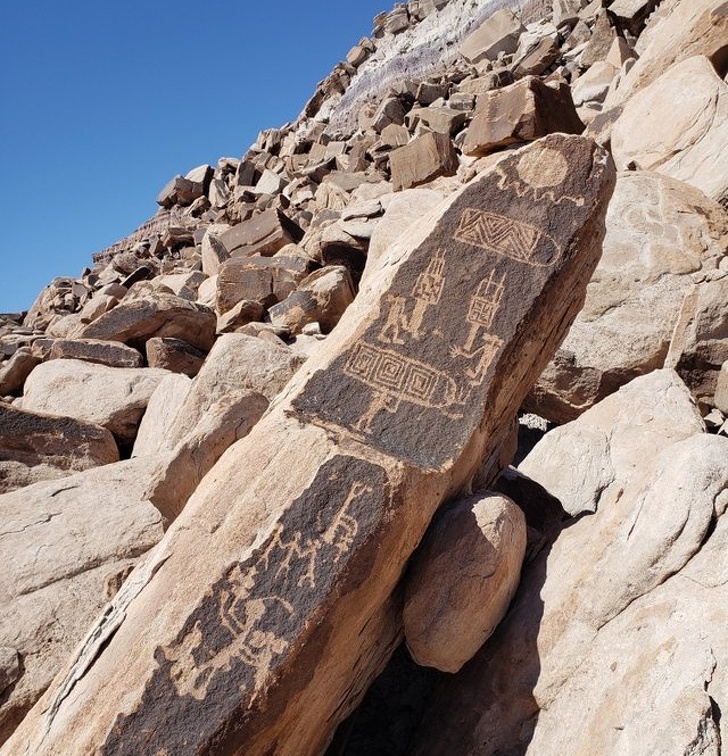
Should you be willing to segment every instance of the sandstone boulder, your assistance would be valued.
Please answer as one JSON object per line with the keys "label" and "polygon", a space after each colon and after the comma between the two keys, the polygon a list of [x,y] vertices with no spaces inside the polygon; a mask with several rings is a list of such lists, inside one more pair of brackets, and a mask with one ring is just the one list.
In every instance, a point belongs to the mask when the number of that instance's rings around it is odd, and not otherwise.
{"label": "sandstone boulder", "polygon": [[407,144],[392,151],[389,156],[391,173],[395,191],[406,189],[429,182],[440,176],[447,176],[454,175],[457,170],[458,164],[456,152],[448,134],[428,132],[414,139]]}
{"label": "sandstone boulder", "polygon": [[0,647],[14,649],[20,665],[16,680],[0,698],[0,744],[4,741],[50,683],[111,596],[108,589],[137,562],[138,558],[158,542],[162,535],[161,515],[142,495],[145,481],[151,470],[149,460],[130,460],[77,473],[62,480],[37,483],[15,492],[0,495],[0,551],[3,555],[3,568],[0,574]]}
{"label": "sandstone boulder", "polygon": [[133,441],[150,397],[158,384],[167,373],[163,370],[148,368],[114,368],[78,360],[63,359],[50,361],[37,366],[26,381],[23,409],[31,412],[72,418],[87,423],[97,424],[111,431],[121,444],[127,444]]}
{"label": "sandstone boulder", "polygon": [[181,339],[156,337],[148,340],[145,345],[148,367],[164,369],[176,373],[182,373],[193,378],[198,372],[205,358],[205,353],[188,342]]}
{"label": "sandstone boulder", "polygon": [[621,173],[607,214],[607,231],[600,263],[588,288],[585,305],[553,360],[539,380],[528,402],[529,409],[556,422],[568,421],[633,378],[662,366],[665,362],[685,297],[693,287],[692,276],[704,275],[717,267],[728,242],[728,217],[722,208],[699,191],[681,182],[655,173]]}
{"label": "sandstone boulder", "polygon": [[469,34],[461,44],[460,51],[463,57],[470,62],[475,64],[487,59],[495,59],[499,53],[514,53],[518,45],[519,36],[525,29],[515,14],[506,8],[497,11],[482,23],[479,27]]}
{"label": "sandstone boulder", "polygon": [[[499,446],[517,408],[581,305],[584,289],[599,257],[605,209],[615,178],[607,153],[589,140],[557,134],[509,156],[457,193],[411,237],[399,245],[399,259],[357,297],[321,352],[312,358],[246,438],[234,444],[207,475],[170,529],[145,574],[151,576],[142,589],[114,605],[118,621],[103,642],[80,652],[10,739],[10,748],[42,755],[56,751],[72,756],[96,749],[116,753],[205,751],[319,753],[391,652],[392,594],[413,551],[442,499],[464,488],[479,464]],[[534,164],[544,171],[559,202],[547,197],[534,203]],[[94,717],[81,716],[94,701]],[[100,637],[97,625],[88,637]]]}
{"label": "sandstone boulder", "polygon": [[150,399],[140,425],[133,447],[132,457],[156,454],[163,451],[169,452],[176,440],[169,445],[168,440],[174,432],[175,419],[190,390],[192,382],[190,378],[183,374],[171,374],[165,376],[158,384]]}
{"label": "sandstone boulder", "polygon": [[56,339],[51,347],[49,357],[51,359],[74,359],[114,367],[133,368],[142,366],[142,356],[139,351],[116,341],[108,341],[89,339]]}
{"label": "sandstone boulder", "polygon": [[462,151],[467,155],[485,155],[497,148],[518,142],[534,140],[552,132],[581,133],[584,127],[575,110],[568,85],[563,84],[556,88],[549,87],[536,77],[526,77],[512,85],[486,93],[478,98],[475,115],[466,133]]}
{"label": "sandstone boulder", "polygon": [[279,210],[272,208],[234,226],[219,237],[220,242],[224,247],[228,256],[238,255],[243,256],[257,255],[271,256],[287,244],[300,241],[303,233],[299,226]]}
{"label": "sandstone boulder", "polygon": [[[620,170],[629,166],[648,171],[656,171],[691,184],[716,200],[728,199],[728,161],[725,157],[725,146],[728,141],[728,84],[719,77],[708,59],[703,56],[695,56],[678,63],[630,99],[613,127],[611,142],[615,162]],[[660,117],[669,110],[670,118]]]}
{"label": "sandstone boulder", "polygon": [[517,588],[526,546],[526,523],[523,513],[511,500],[500,494],[488,493],[459,501],[448,507],[434,521],[414,557],[406,583],[403,615],[404,631],[408,649],[417,663],[452,673],[457,672],[480,648],[503,618]]}
{"label": "sandstone boulder", "polygon": [[31,350],[29,347],[20,347],[14,353],[5,363],[0,363],[0,396],[22,393],[24,383],[28,376],[41,361]]}
{"label": "sandstone boulder", "polygon": [[153,299],[140,298],[122,302],[76,333],[75,338],[118,341],[140,348],[152,337],[162,337],[181,338],[206,352],[210,349],[215,337],[216,318],[214,312],[208,307],[168,294],[157,293]]}
{"label": "sandstone boulder", "polygon": [[66,417],[57,417],[25,411],[0,402],[0,494],[37,481],[60,477],[73,472],[118,461],[119,453],[112,434],[103,427]]}

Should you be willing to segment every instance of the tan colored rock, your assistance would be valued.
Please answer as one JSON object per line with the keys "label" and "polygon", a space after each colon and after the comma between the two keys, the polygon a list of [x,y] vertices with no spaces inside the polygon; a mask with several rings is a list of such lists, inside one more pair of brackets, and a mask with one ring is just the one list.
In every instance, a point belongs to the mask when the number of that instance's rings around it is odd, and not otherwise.
{"label": "tan colored rock", "polygon": [[579,59],[581,65],[587,67],[605,59],[615,40],[618,36],[616,31],[608,14],[605,9],[600,9],[596,16],[595,22],[589,39]]}
{"label": "tan colored rock", "polygon": [[[728,141],[728,85],[716,73],[709,60],[701,55],[679,62],[629,100],[613,127],[611,145],[617,167],[623,169],[630,165],[642,170],[656,171],[691,184],[718,201],[728,197],[728,160],[725,155],[725,146]],[[663,117],[666,112],[670,114],[669,118]]]}
{"label": "tan colored rock", "polygon": [[88,301],[79,314],[79,319],[81,323],[87,324],[92,322],[113,308],[119,303],[119,298],[112,296],[99,293]]}
{"label": "tan colored rock", "polygon": [[19,347],[6,363],[0,363],[0,396],[22,393],[24,384],[28,376],[41,361],[37,356],[33,354],[31,348],[27,347]]}
{"label": "tan colored rock", "polygon": [[464,154],[475,156],[485,155],[497,148],[522,141],[534,140],[553,132],[580,133],[584,127],[575,110],[568,85],[563,84],[557,89],[547,86],[537,77],[527,77],[505,88],[487,92],[479,97],[474,118],[466,132],[463,148]]}
{"label": "tan colored rock", "polygon": [[674,371],[665,368],[635,379],[591,408],[574,421],[550,430],[519,466],[519,471],[540,484],[560,501],[566,512],[573,516],[598,510],[601,500],[610,500],[616,486],[622,486],[631,478],[641,473],[645,459],[652,457],[673,443],[703,431],[703,422],[687,387]]}
{"label": "tan colored rock", "polygon": [[202,305],[168,294],[156,294],[153,299],[141,298],[123,302],[74,334],[74,338],[120,341],[135,347],[142,347],[149,338],[156,337],[182,338],[205,351],[209,351],[215,336],[216,318],[211,309]]}
{"label": "tan colored rock", "polygon": [[[569,421],[631,379],[663,366],[680,315],[682,302],[692,285],[692,276],[716,268],[728,243],[728,218],[722,208],[699,191],[681,182],[657,174],[628,172],[620,174],[607,215],[607,229],[601,261],[587,290],[585,305],[553,360],[539,380],[527,404],[531,410],[556,422]],[[677,356],[669,366],[677,365]]]}
{"label": "tan colored rock", "polygon": [[272,324],[292,334],[299,334],[308,323],[318,323],[324,333],[330,333],[354,299],[355,289],[350,273],[345,266],[326,266],[305,278],[295,291],[284,300],[270,308],[269,315]]}
{"label": "tan colored rock", "polygon": [[299,242],[303,235],[301,228],[283,213],[275,208],[271,208],[231,228],[219,237],[220,242],[227,252],[228,256],[247,256],[254,255],[271,256],[286,244]]}
{"label": "tan colored rock", "polygon": [[[115,632],[102,643],[97,625],[88,637],[99,640],[78,654],[10,740],[9,749],[44,754],[127,753],[215,749],[253,753],[319,753],[391,653],[391,597],[410,556],[443,498],[463,488],[479,465],[498,446],[521,401],[580,306],[584,288],[598,258],[605,210],[615,177],[607,153],[587,139],[557,135],[515,153],[454,195],[451,203],[399,247],[399,260],[355,300],[319,355],[311,359],[252,432],[228,450],[205,478],[168,532],[153,561],[129,579],[144,587],[114,604]],[[560,201],[533,202],[529,170],[546,166]],[[490,321],[466,319],[470,306],[487,298],[485,281],[504,285]],[[406,366],[401,386],[391,380],[396,365]],[[493,214],[501,220],[497,238],[490,231]],[[440,293],[447,307],[434,307],[432,291]],[[94,700],[94,717],[80,716]],[[75,680],[71,696],[65,680]]]}
{"label": "tan colored rock", "polygon": [[15,649],[21,664],[17,681],[0,697],[0,744],[4,741],[50,683],[110,598],[106,591],[107,578],[131,568],[162,536],[161,515],[142,495],[145,481],[151,470],[150,461],[130,460],[77,473],[58,481],[40,482],[16,492],[0,495],[0,551],[3,555],[3,569],[0,574],[0,647]]}
{"label": "tan colored rock", "polygon": [[174,447],[169,455],[165,456],[150,476],[144,496],[152,502],[162,514],[167,524],[172,522],[180,513],[201,480],[230,446],[235,442],[246,436],[268,407],[268,402],[262,395],[248,391],[238,391],[224,396],[210,405],[198,422]]}
{"label": "tan colored rock", "polygon": [[228,251],[220,240],[221,236],[231,228],[226,224],[211,224],[206,230],[201,245],[202,271],[209,277],[217,274],[220,264],[229,257]]}
{"label": "tan colored rock", "polygon": [[723,364],[716,380],[716,387],[714,397],[714,406],[720,410],[724,415],[728,415],[728,361],[723,363]]}
{"label": "tan colored rock", "polygon": [[190,378],[183,374],[168,374],[160,382],[150,398],[136,437],[132,453],[132,457],[150,455],[170,450],[176,441],[169,445],[167,440],[175,433],[174,426],[176,417],[190,390],[192,382]]}
{"label": "tan colored rock", "polygon": [[645,49],[637,47],[641,57],[620,84],[618,92],[620,101],[624,103],[635,93],[645,88],[677,63],[695,56],[707,56],[724,75],[725,73],[725,47],[728,34],[728,14],[723,0],[691,0],[691,2],[674,2],[669,8],[670,12],[660,17],[653,29],[646,30],[640,40],[645,39]]}
{"label": "tan colored rock", "polygon": [[412,658],[419,664],[452,673],[456,672],[476,653],[502,620],[517,588],[526,546],[526,522],[522,512],[511,500],[501,494],[487,493],[459,501],[448,507],[435,519],[414,557],[406,583],[403,616],[405,639]]}
{"label": "tan colored rock", "polygon": [[605,61],[598,61],[589,68],[583,75],[578,78],[571,88],[574,105],[578,107],[587,102],[603,102],[617,71],[614,66]]}
{"label": "tan colored rock", "polygon": [[495,12],[464,40],[460,48],[461,55],[471,63],[478,63],[486,59],[494,60],[500,52],[509,53],[515,52],[518,45],[519,36],[525,29],[515,14],[507,9],[502,9]]}
{"label": "tan colored rock", "polygon": [[[410,753],[420,756],[481,752],[483,733],[487,733],[487,752],[513,750],[543,754],[561,752],[566,741],[570,753],[588,754],[675,753],[718,753],[724,727],[717,706],[727,691],[726,589],[724,552],[727,542],[728,440],[699,432],[642,455],[637,423],[622,423],[622,431],[633,438],[634,457],[625,480],[618,472],[607,494],[594,487],[585,498],[600,501],[596,514],[574,520],[525,567],[517,599],[494,637],[462,672],[438,685]],[[589,445],[578,462],[583,469],[602,467],[614,453]],[[631,410],[639,418],[642,408],[639,395]],[[659,393],[654,396],[655,416],[661,414]],[[673,407],[674,394],[663,404],[665,414]]]}
{"label": "tan colored rock", "polygon": [[176,373],[182,373],[192,378],[197,374],[205,358],[205,353],[182,339],[162,338],[156,337],[148,340],[145,346],[148,366],[152,368],[160,368]]}
{"label": "tan colored rock", "polygon": [[114,367],[136,368],[142,366],[142,356],[139,351],[116,341],[108,341],[89,339],[56,339],[50,350],[49,359],[74,359]]}
{"label": "tan colored rock", "polygon": [[407,144],[392,151],[389,156],[391,173],[395,191],[406,189],[429,182],[438,177],[454,175],[458,166],[457,156],[453,145],[448,135],[439,133],[425,133],[411,141]]}
{"label": "tan colored rock", "polygon": [[78,360],[63,359],[46,362],[35,368],[26,382],[23,409],[32,412],[73,418],[83,422],[97,424],[111,431],[120,443],[126,444],[133,440],[150,397],[157,385],[168,372],[150,368],[114,368]]}
{"label": "tan colored rock", "polygon": [[0,493],[4,493],[34,482],[61,477],[71,473],[118,461],[119,453],[112,434],[101,426],[78,421],[68,417],[55,417],[22,410],[0,402]]}

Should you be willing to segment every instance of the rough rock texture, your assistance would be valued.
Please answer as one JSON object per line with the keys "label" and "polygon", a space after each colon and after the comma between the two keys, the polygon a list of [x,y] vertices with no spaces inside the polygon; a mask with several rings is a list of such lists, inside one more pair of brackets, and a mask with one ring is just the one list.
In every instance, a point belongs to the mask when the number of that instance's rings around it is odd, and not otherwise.
{"label": "rough rock texture", "polygon": [[[636,94],[627,102],[612,131],[611,145],[616,165],[620,170],[632,165],[643,171],[657,171],[695,186],[715,200],[728,199],[728,162],[725,157],[725,146],[728,141],[728,84],[719,77],[708,59],[703,56],[694,56],[673,66],[648,86]],[[671,114],[668,119],[660,116],[667,111]],[[651,124],[649,128],[642,127],[647,123]]]}
{"label": "rough rock texture", "polygon": [[149,367],[164,369],[176,373],[182,373],[192,378],[198,373],[205,358],[205,354],[194,346],[181,339],[155,337],[145,342],[146,354]]}
{"label": "rough rock texture", "polygon": [[523,513],[511,500],[501,494],[489,493],[458,501],[448,507],[435,519],[413,559],[406,584],[403,614],[404,631],[408,649],[414,660],[422,665],[435,667],[445,672],[457,672],[480,648],[503,618],[517,588],[526,547],[526,522]]}
{"label": "rough rock texture", "polygon": [[21,410],[0,402],[0,493],[4,493],[34,482],[61,477],[70,473],[118,461],[119,455],[117,446],[111,433],[103,427],[66,417],[56,417]]}
{"label": "rough rock texture", "polygon": [[122,302],[79,331],[75,336],[79,338],[119,341],[135,347],[143,347],[144,343],[153,337],[170,337],[183,339],[204,351],[209,351],[214,340],[216,320],[214,314],[209,308],[170,294],[158,294],[152,299],[131,300]]}
{"label": "rough rock texture", "polygon": [[87,339],[56,339],[51,347],[49,357],[51,359],[74,359],[115,367],[135,368],[142,366],[142,355],[136,350],[118,342]]}
{"label": "rough rock texture", "polygon": [[[616,188],[607,213],[607,230],[601,260],[588,287],[585,304],[552,362],[541,377],[529,399],[528,406],[535,412],[556,422],[568,421],[633,378],[662,366],[665,362],[686,295],[694,288],[700,290],[708,284],[693,284],[695,278],[715,271],[728,247],[728,216],[722,208],[699,191],[679,181],[655,174],[626,172],[619,175]],[[704,330],[710,331],[710,321],[706,316]],[[677,355],[670,366],[677,366]]]}
{"label": "rough rock texture", "polygon": [[514,53],[518,45],[518,40],[521,32],[525,30],[519,19],[513,12],[506,9],[497,11],[467,36],[461,46],[460,51],[464,58],[474,64],[486,59],[495,59],[499,53]]}
{"label": "rough rock texture", "polygon": [[[555,540],[537,554],[527,567],[511,611],[491,640],[464,670],[440,684],[411,752],[417,754],[489,753],[508,752],[539,754],[561,752],[567,742],[569,754],[702,753],[718,755],[727,733],[720,713],[728,692],[725,558],[728,494],[728,440],[698,432],[641,456],[638,426],[624,423],[622,432],[633,438],[636,464],[624,478],[618,471],[607,495],[579,483],[573,499],[600,500],[596,514],[570,521]],[[613,453],[597,446],[583,450],[579,464],[584,468],[606,466]],[[638,393],[635,402],[622,405],[625,415],[643,410]],[[673,396],[655,414],[668,414],[675,405]],[[565,485],[561,496],[571,497]]]}
{"label": "rough rock texture", "polygon": [[431,181],[439,176],[449,176],[455,173],[458,165],[455,150],[448,135],[430,132],[418,137],[409,143],[391,152],[390,161],[393,182],[395,191],[410,188]]}
{"label": "rough rock texture", "polygon": [[164,450],[168,452],[171,447],[166,442],[173,432],[175,418],[190,390],[192,383],[190,378],[183,374],[168,374],[158,384],[150,399],[138,430],[131,456],[138,456],[154,454]]}
{"label": "rough rock texture", "polygon": [[133,566],[138,558],[158,542],[162,535],[161,515],[142,495],[145,480],[151,468],[148,460],[131,460],[77,473],[58,481],[40,482],[15,492],[0,495],[0,552],[3,556],[3,568],[0,572],[0,647],[15,649],[21,664],[17,681],[0,694],[0,744],[6,739],[14,727],[47,687],[111,596],[110,590]]}
{"label": "rough rock texture", "polygon": [[0,396],[21,393],[26,379],[35,367],[42,361],[26,347],[21,347],[15,352],[7,362],[0,367]]}
{"label": "rough rock texture", "polygon": [[[460,489],[498,444],[529,387],[574,317],[599,254],[605,209],[615,179],[607,154],[587,139],[557,135],[516,152],[462,190],[414,236],[393,249],[390,264],[349,309],[322,352],[308,362],[272,410],[210,470],[165,537],[139,593],[115,606],[120,623],[98,652],[82,651],[11,738],[11,749],[47,753],[137,753],[141,750],[179,752],[306,753],[320,751],[389,654],[380,641],[396,583],[442,497]],[[79,716],[94,700],[94,717]]]}
{"label": "rough rock texture", "polygon": [[83,422],[96,424],[108,429],[123,444],[133,440],[149,399],[157,385],[168,374],[164,370],[148,368],[114,368],[82,361],[65,359],[50,361],[37,366],[26,381],[22,408],[28,411],[72,418]]}

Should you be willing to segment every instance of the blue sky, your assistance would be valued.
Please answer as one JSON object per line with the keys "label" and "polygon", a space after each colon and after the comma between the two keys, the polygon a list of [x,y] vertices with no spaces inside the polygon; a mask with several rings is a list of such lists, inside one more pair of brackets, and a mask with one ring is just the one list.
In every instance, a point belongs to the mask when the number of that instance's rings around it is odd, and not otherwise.
{"label": "blue sky", "polygon": [[170,177],[206,162],[214,164],[219,156],[241,156],[262,129],[277,126],[296,118],[317,84],[362,36],[370,35],[374,14],[392,8],[391,0],[305,0],[281,0],[277,2],[160,0],[93,1],[20,0],[4,3],[0,31],[0,148],[2,229],[0,233],[0,313],[27,309],[41,289],[56,276],[78,276],[93,254],[126,235],[156,211],[155,196]]}

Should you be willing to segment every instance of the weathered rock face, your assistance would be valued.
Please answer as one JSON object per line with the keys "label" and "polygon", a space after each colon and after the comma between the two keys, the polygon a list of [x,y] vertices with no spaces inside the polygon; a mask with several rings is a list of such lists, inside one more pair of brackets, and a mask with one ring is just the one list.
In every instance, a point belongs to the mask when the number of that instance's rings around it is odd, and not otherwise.
{"label": "weathered rock face", "polygon": [[167,373],[163,370],[148,368],[114,368],[78,360],[52,360],[38,366],[26,381],[22,407],[27,411],[74,418],[85,423],[94,423],[108,429],[123,444],[133,440],[150,397],[157,385]]}
{"label": "weathered rock face", "polygon": [[431,181],[439,176],[454,174],[457,168],[457,157],[450,139],[448,135],[431,132],[418,137],[411,142],[393,151],[390,155],[390,162],[393,182],[395,190],[406,189]]}
{"label": "weathered rock face", "polygon": [[[612,149],[617,167],[624,170],[629,164],[645,171],[656,171],[681,180],[698,188],[715,200],[728,199],[728,167],[725,160],[724,149],[728,139],[728,84],[719,77],[708,59],[703,56],[694,56],[674,65],[647,87],[633,96],[625,106],[612,131]],[[671,115],[669,119],[660,117],[667,109]],[[649,128],[641,127],[647,123],[651,124]]]}
{"label": "weathered rock face", "polygon": [[[716,272],[728,244],[728,216],[722,208],[699,191],[679,181],[655,174],[626,172],[619,175],[616,188],[607,214],[607,228],[602,257],[588,289],[585,304],[552,362],[539,380],[527,404],[532,410],[556,422],[567,422],[633,378],[664,365],[680,316],[683,301],[689,292],[707,285],[693,283]],[[703,320],[706,333],[711,329],[709,316]],[[699,379],[701,366],[696,365],[695,380]],[[676,366],[679,360],[677,355],[670,366]]]}
{"label": "weathered rock face", "polygon": [[[311,753],[319,751],[388,655],[379,640],[392,606],[390,597],[408,559],[443,497],[460,489],[498,444],[528,389],[573,318],[599,254],[605,210],[615,175],[606,153],[588,140],[558,135],[515,153],[461,191],[416,236],[394,249],[388,266],[356,300],[329,338],[329,347],[310,360],[273,409],[208,472],[144,574],[147,585],[113,609],[122,622],[92,657],[82,651],[13,736],[8,747],[16,751],[80,753],[196,752]],[[94,717],[79,716],[92,699],[95,703]]]}
{"label": "weathered rock face", "polygon": [[488,59],[495,59],[499,53],[512,53],[516,51],[520,34],[525,28],[511,10],[503,9],[496,12],[485,21],[463,41],[460,49],[462,56],[472,63],[476,63]]}
{"label": "weathered rock face", "polygon": [[403,614],[404,632],[408,648],[414,660],[421,665],[432,666],[446,672],[457,672],[480,648],[502,619],[517,588],[526,545],[526,523],[523,513],[510,499],[499,494],[491,493],[463,500],[448,508],[434,522],[414,558],[406,584]]}
{"label": "weathered rock face", "polygon": [[51,347],[49,357],[51,359],[75,359],[105,365],[109,367],[120,367],[129,368],[142,367],[142,355],[136,350],[118,342],[87,339],[56,339]]}
{"label": "weathered rock face", "polygon": [[117,446],[111,433],[103,427],[65,417],[56,417],[24,411],[0,402],[0,426],[2,430],[0,437],[0,494],[33,482],[60,477],[81,470],[118,461],[119,455]]}
{"label": "weathered rock face", "polygon": [[0,573],[0,648],[12,650],[19,666],[12,681],[5,687],[0,673],[0,739],[1,744],[50,683],[77,644],[82,640],[90,624],[113,594],[114,588],[143,554],[159,541],[162,535],[161,515],[142,495],[145,481],[151,469],[150,459],[117,463],[77,473],[58,481],[40,482],[15,492],[0,495],[0,550],[3,555],[3,569]]}
{"label": "weathered rock face", "polygon": [[[637,464],[614,466],[612,484],[602,494],[598,477],[590,476],[591,484],[573,477],[576,489],[561,481],[561,495],[567,499],[599,501],[596,514],[568,522],[555,541],[539,553],[525,569],[523,581],[508,617],[471,664],[439,686],[412,753],[431,754],[516,752],[538,754],[560,752],[568,741],[570,753],[718,753],[726,729],[719,712],[726,693],[726,589],[725,572],[726,514],[728,478],[728,440],[698,432],[663,446],[656,454],[640,437],[638,424],[622,422],[607,447],[578,445],[580,457],[570,459],[584,469],[610,467],[619,445]],[[675,383],[666,393],[653,393],[654,416],[667,426],[673,409],[686,416],[694,411],[684,389],[680,401]],[[621,416],[641,417],[643,393],[629,387],[618,399]],[[571,428],[587,429],[581,419],[560,430],[564,442]],[[675,428],[678,438],[688,429],[680,420]],[[636,380],[646,389],[650,377]]]}

